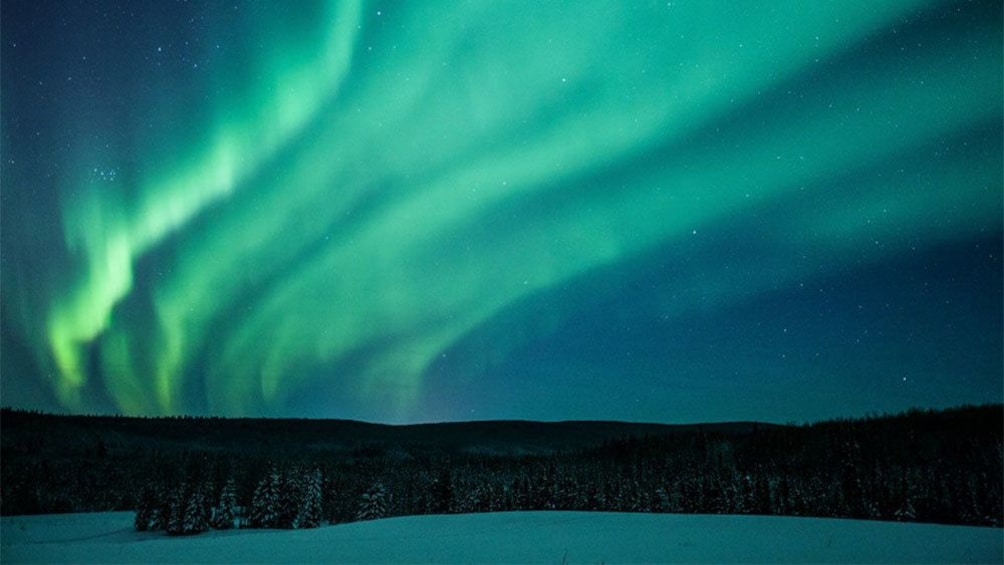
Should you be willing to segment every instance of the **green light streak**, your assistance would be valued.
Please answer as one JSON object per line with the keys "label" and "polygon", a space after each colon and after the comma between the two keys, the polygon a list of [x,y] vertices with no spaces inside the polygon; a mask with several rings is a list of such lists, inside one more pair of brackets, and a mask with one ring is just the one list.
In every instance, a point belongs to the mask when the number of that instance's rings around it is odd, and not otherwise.
{"label": "green light streak", "polygon": [[[83,203],[70,201],[65,210],[68,243],[81,241],[86,266],[83,278],[55,302],[48,323],[51,349],[62,378],[59,384],[60,399],[73,407],[77,404],[77,389],[86,381],[81,366],[82,349],[107,329],[112,309],[131,290],[134,261],[171,234],[182,228],[208,206],[230,195],[304,128],[321,107],[333,97],[349,70],[353,45],[361,14],[361,4],[357,2],[330,2],[326,10],[328,17],[319,24],[329,32],[322,42],[315,58],[271,70],[274,89],[251,105],[247,116],[222,124],[208,142],[205,151],[140,190],[140,203],[133,215],[113,224],[95,216],[104,208],[118,209],[117,202],[94,196]],[[174,411],[172,375],[168,366],[157,373],[155,390],[160,410],[169,413]],[[120,406],[129,404],[129,398],[117,397]],[[113,384],[110,388],[114,394],[121,388]],[[82,208],[86,215],[79,219]]]}
{"label": "green light streak", "polygon": [[[519,302],[659,248],[675,246],[770,206],[790,206],[798,215],[757,232],[771,250],[759,278],[698,283],[723,306],[787,281],[826,276],[860,258],[858,251],[876,237],[891,243],[869,256],[876,262],[908,240],[930,245],[998,226],[1002,175],[985,160],[962,155],[926,169],[921,191],[915,178],[883,177],[835,194],[828,181],[905,160],[907,155],[1000,118],[1000,61],[973,58],[964,40],[919,47],[917,56],[854,62],[854,53],[933,2],[781,2],[756,15],[731,2],[642,6],[585,1],[567,5],[421,3],[383,7],[343,1],[322,3],[321,17],[277,9],[252,19],[266,30],[252,73],[237,69],[206,80],[212,124],[192,123],[193,137],[143,154],[131,192],[107,191],[71,176],[62,214],[65,244],[74,259],[70,280],[54,296],[44,321],[49,353],[59,373],[55,389],[66,406],[84,408],[80,393],[90,377],[87,351],[99,350],[104,386],[117,406],[128,413],[177,413],[201,404],[214,413],[247,414],[281,408],[324,379],[339,380],[365,403],[392,397],[398,418],[413,412],[427,368],[457,341]],[[784,260],[804,241],[811,241],[823,268],[812,271]],[[996,45],[996,30],[979,26],[966,32],[971,41]],[[831,63],[860,69],[852,80],[826,80]],[[946,208],[953,211],[952,222],[931,223]],[[306,39],[288,38],[303,25]]]}

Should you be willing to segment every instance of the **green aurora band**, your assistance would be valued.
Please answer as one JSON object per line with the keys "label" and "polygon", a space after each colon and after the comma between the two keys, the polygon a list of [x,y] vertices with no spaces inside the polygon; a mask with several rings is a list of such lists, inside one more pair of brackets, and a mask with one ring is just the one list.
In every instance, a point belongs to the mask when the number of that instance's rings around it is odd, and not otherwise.
{"label": "green aurora band", "polygon": [[[213,71],[184,82],[135,74],[155,86],[128,103],[130,124],[155,124],[129,146],[95,144],[89,133],[74,136],[58,180],[60,210],[49,213],[61,236],[43,268],[9,270],[3,280],[4,329],[21,335],[60,403],[69,410],[92,410],[108,404],[128,414],[173,414],[197,411],[229,415],[276,413],[320,380],[350,381],[360,403],[390,398],[396,419],[414,418],[426,371],[451,347],[532,297],[552,293],[588,275],[703,236],[739,219],[784,206],[798,212],[758,227],[754,236],[765,250],[742,277],[680,281],[683,289],[699,284],[710,302],[726,306],[780,285],[831,275],[863,260],[878,262],[917,246],[925,248],[1001,229],[1002,171],[993,154],[966,143],[938,160],[917,157],[942,142],[980,135],[1001,122],[1002,60],[980,55],[973,45],[1000,45],[1000,22],[988,21],[910,46],[904,56],[889,38],[903,22],[946,7],[917,0],[869,2],[771,2],[752,14],[742,2],[576,3],[424,2],[377,4],[347,1],[277,3],[238,20],[239,52],[215,56]],[[109,129],[123,119],[76,102],[65,109],[81,131]],[[7,167],[3,190],[23,190],[32,180]],[[114,183],[93,174],[96,161],[121,171]],[[801,264],[789,259],[806,247],[814,254]],[[5,215],[5,230],[31,231]],[[530,338],[514,336],[493,357]]]}

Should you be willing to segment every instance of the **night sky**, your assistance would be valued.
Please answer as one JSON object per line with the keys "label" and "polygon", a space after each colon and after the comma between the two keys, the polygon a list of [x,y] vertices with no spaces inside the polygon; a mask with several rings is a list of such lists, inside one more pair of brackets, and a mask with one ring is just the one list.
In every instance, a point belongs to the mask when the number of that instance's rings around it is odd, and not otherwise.
{"label": "night sky", "polygon": [[9,406],[78,413],[258,415],[349,418],[391,422],[485,419],[607,419],[672,422],[752,419],[785,422],[1002,400],[1003,59],[1001,1],[597,1],[289,2],[4,0],[2,4],[2,140],[0,401]]}

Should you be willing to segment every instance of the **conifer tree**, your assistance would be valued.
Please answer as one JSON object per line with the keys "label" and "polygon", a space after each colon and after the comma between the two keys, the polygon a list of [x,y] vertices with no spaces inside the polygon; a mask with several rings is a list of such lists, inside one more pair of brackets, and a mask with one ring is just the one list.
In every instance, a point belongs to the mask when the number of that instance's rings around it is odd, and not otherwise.
{"label": "conifer tree", "polygon": [[273,527],[288,529],[297,528],[297,520],[302,500],[302,485],[301,474],[298,469],[292,468],[280,474],[278,484],[278,509],[275,526]]}
{"label": "conifer tree", "polygon": [[152,487],[148,485],[143,488],[139,506],[137,510],[134,521],[134,526],[137,531],[146,531],[150,529],[154,519],[154,515],[157,510],[157,504]]}
{"label": "conifer tree", "polygon": [[257,528],[277,528],[279,509],[279,496],[278,487],[280,479],[278,470],[273,466],[269,472],[258,483],[253,496],[250,517],[250,526]]}
{"label": "conifer tree", "polygon": [[155,507],[153,511],[151,524],[149,529],[155,531],[166,531],[169,523],[171,507],[171,494],[165,485],[161,483],[156,486],[154,490]]}
{"label": "conifer tree", "polygon": [[221,492],[219,501],[212,519],[212,527],[221,530],[229,529],[233,528],[236,515],[237,500],[236,495],[236,486],[233,479],[229,478],[225,484]]}
{"label": "conifer tree", "polygon": [[894,518],[898,521],[916,521],[916,511],[911,497],[906,497],[900,507],[895,511]]}
{"label": "conifer tree", "polygon": [[257,484],[254,490],[252,497],[251,505],[248,512],[247,521],[247,525],[252,528],[259,528],[263,527],[264,517],[263,513],[264,503],[264,495],[266,479],[262,478]]}
{"label": "conifer tree", "polygon": [[357,520],[361,521],[378,519],[386,516],[387,507],[386,494],[382,482],[377,482],[364,493],[361,498],[359,510],[357,514]]}
{"label": "conifer tree", "polygon": [[186,504],[186,494],[188,490],[187,485],[183,482],[176,486],[171,493],[168,505],[168,515],[165,529],[168,534],[173,535],[180,535],[184,533],[184,523]]}
{"label": "conifer tree", "polygon": [[451,474],[449,468],[444,467],[440,472],[438,477],[432,482],[430,512],[434,514],[442,514],[449,513],[453,507],[454,497]]}
{"label": "conifer tree", "polygon": [[315,468],[308,472],[302,490],[302,499],[296,521],[298,528],[315,528],[320,526],[322,511],[322,476],[319,468]]}
{"label": "conifer tree", "polygon": [[200,484],[195,486],[189,494],[185,503],[184,515],[182,529],[182,534],[189,535],[203,533],[209,529],[209,518],[207,510],[206,497],[206,490],[205,486]]}

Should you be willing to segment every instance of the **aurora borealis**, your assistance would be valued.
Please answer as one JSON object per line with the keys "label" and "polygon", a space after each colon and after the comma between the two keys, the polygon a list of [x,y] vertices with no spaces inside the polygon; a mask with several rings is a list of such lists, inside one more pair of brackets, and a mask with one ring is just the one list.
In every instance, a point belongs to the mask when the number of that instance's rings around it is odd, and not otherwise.
{"label": "aurora borealis", "polygon": [[999,2],[628,2],[583,0],[574,2],[105,2],[6,0],[2,6],[2,187],[0,247],[3,404],[72,412],[319,416],[396,422],[492,418],[688,421],[747,419],[782,421],[1002,400],[1002,319],[1002,9]]}

